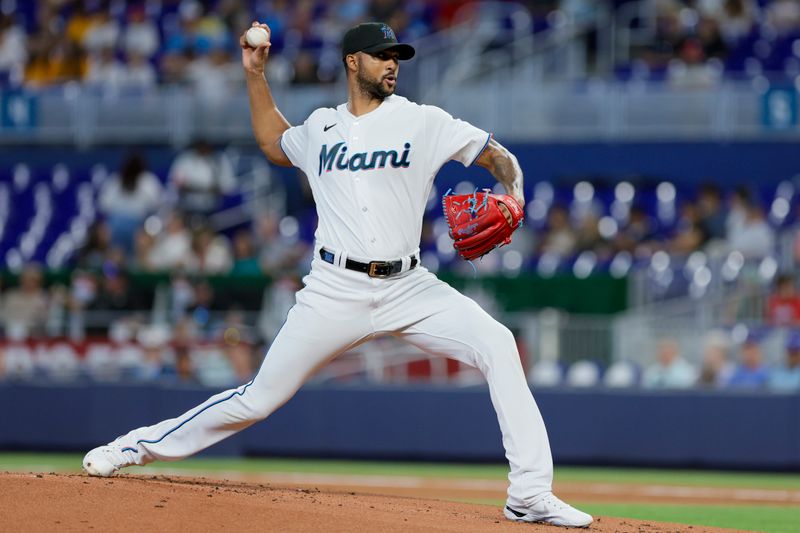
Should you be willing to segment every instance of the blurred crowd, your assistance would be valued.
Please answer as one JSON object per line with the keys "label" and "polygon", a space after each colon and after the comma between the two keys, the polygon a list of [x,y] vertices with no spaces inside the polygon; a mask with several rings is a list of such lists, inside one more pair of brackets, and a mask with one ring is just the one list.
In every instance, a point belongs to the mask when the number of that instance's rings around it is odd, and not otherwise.
{"label": "blurred crowd", "polygon": [[[242,82],[237,38],[254,19],[268,23],[272,30],[271,60],[268,64],[270,80],[277,84],[313,84],[333,82],[342,74],[339,43],[345,29],[363,20],[387,21],[402,40],[413,40],[452,25],[465,0],[441,0],[402,2],[398,0],[283,1],[219,0],[46,0],[33,1],[5,0],[0,11],[0,78],[13,84],[39,88],[76,80],[94,88],[144,91],[160,83],[191,85],[201,94],[213,97]],[[684,86],[708,85],[717,81],[725,71],[755,76],[765,72],[784,72],[793,76],[800,74],[800,50],[796,44],[800,31],[800,3],[796,0],[651,0],[655,16],[655,37],[634,47],[632,63],[619,68],[663,74],[673,83]],[[530,0],[514,3],[527,9],[533,21],[531,31],[542,30],[566,20],[579,24],[594,21],[604,3],[581,0]],[[615,0],[604,4],[616,9],[626,2]]]}
{"label": "blurred crowd", "polygon": [[[585,251],[593,251],[600,257],[607,257],[624,250],[635,256],[648,257],[660,249],[672,255],[686,256],[696,251],[718,247],[741,252],[745,258],[763,258],[773,252],[776,239],[776,231],[769,223],[760,201],[746,188],[735,189],[725,197],[720,187],[708,183],[698,188],[695,194],[686,196],[669,207],[670,213],[659,213],[658,207],[651,212],[641,205],[631,204],[626,215],[605,220],[606,224],[601,224],[601,218],[606,215],[600,207],[591,205],[584,208],[574,204],[570,207],[554,204],[548,212],[545,230],[538,247],[539,253],[552,253],[564,257],[570,257]],[[606,227],[613,219],[617,224],[617,230],[612,226]]]}
{"label": "blurred crowd", "polygon": [[97,208],[101,215],[89,229],[85,244],[77,253],[75,264],[78,268],[99,271],[110,269],[149,272],[178,272],[202,276],[232,274],[281,276],[294,275],[302,270],[303,260],[308,254],[308,245],[299,238],[296,226],[291,224],[292,219],[279,219],[274,212],[263,212],[251,223],[239,226],[226,236],[211,226],[210,216],[220,211],[225,198],[236,193],[238,188],[230,160],[205,141],[199,140],[177,155],[168,170],[165,183],[149,170],[143,156],[133,151],[123,163],[119,171],[110,175],[100,186],[97,196]]}
{"label": "blurred crowd", "polygon": [[[276,214],[285,209],[278,205],[222,233],[213,226],[213,215],[224,209],[226,199],[242,200],[229,156],[200,139],[175,156],[163,179],[152,172],[142,154],[134,151],[124,158],[118,170],[101,179],[92,194],[91,223],[65,271],[48,271],[35,262],[0,274],[0,334],[8,341],[25,345],[38,339],[109,340],[116,345],[129,344],[140,356],[125,375],[151,375],[160,356],[167,376],[178,376],[184,381],[206,374],[205,366],[211,364],[210,379],[220,375],[246,376],[264,352],[253,349],[273,339],[292,303],[311,258],[311,245],[300,238],[297,220]],[[198,356],[194,355],[199,345],[209,347]],[[5,351],[0,346],[0,370]],[[32,372],[36,366],[22,364]],[[197,373],[186,370],[197,365]]]}
{"label": "blurred crowd", "polygon": [[[287,198],[220,232],[214,218],[232,197],[240,210],[243,202],[230,157],[203,140],[198,140],[176,154],[170,165],[156,175],[140,152],[133,151],[121,161],[118,169],[90,186],[90,206],[82,206],[68,226],[85,215],[89,225],[70,262],[71,280],[59,280],[65,289],[51,299],[63,307],[54,317],[86,312],[165,309],[173,322],[187,314],[209,290],[202,285],[209,276],[269,277],[291,292],[311,264],[316,219],[310,198],[289,210]],[[421,235],[421,263],[432,271],[449,270],[468,274],[513,275],[532,270],[544,276],[567,270],[583,278],[597,271],[623,277],[634,267],[661,274],[667,267],[692,275],[716,258],[722,258],[723,270],[707,273],[733,282],[746,265],[754,265],[766,286],[780,274],[775,257],[781,235],[798,239],[795,183],[785,180],[775,190],[752,192],[744,187],[726,191],[711,183],[684,191],[667,182],[626,181],[614,182],[595,180],[564,186],[541,182],[529,186],[525,225],[515,233],[512,243],[470,264],[457,258],[440,209],[439,193],[433,189]],[[247,291],[243,281],[237,290],[218,291],[209,309],[226,312],[238,303],[253,311],[261,310],[263,295],[257,291]],[[170,281],[166,295],[131,289],[130,274],[166,273]],[[462,182],[455,187],[456,193],[475,190],[473,183]],[[39,298],[30,298],[27,303],[40,309]],[[46,313],[40,312],[39,327],[44,327]],[[800,251],[800,241],[796,241],[794,252]],[[772,268],[764,268],[764,261],[772,262]]]}
{"label": "blurred crowd", "polygon": [[[765,261],[770,264],[761,269],[762,281],[769,283],[777,273],[776,257],[794,255],[794,264],[800,263],[800,235],[797,231],[800,212],[796,203],[795,189],[799,184],[789,180],[775,188],[755,190],[744,187],[725,189],[711,182],[694,187],[677,188],[670,183],[639,177],[626,181],[598,179],[553,184],[537,182],[528,194],[526,226],[516,232],[511,244],[469,265],[453,258],[446,224],[432,217],[423,230],[423,263],[466,273],[474,269],[481,273],[514,275],[520,271],[533,270],[544,276],[568,270],[582,278],[600,271],[624,278],[632,268],[651,267],[653,271],[669,274],[663,281],[669,286],[688,262],[684,274],[692,276],[699,267],[710,267],[714,278],[734,283]],[[465,182],[456,187],[456,192],[469,192],[473,184]],[[793,252],[786,243],[796,240]]]}
{"label": "blurred crowd", "polygon": [[725,331],[715,331],[708,332],[703,342],[703,356],[699,365],[694,365],[681,355],[678,341],[667,338],[659,340],[655,363],[645,369],[642,375],[642,387],[654,389],[684,389],[694,387],[733,389],[768,390],[779,392],[800,392],[800,331],[790,331],[785,337],[782,353],[775,353],[773,357],[766,357],[764,348],[766,333],[750,333],[740,345],[736,356],[732,356],[734,345]]}
{"label": "blurred crowd", "polygon": [[677,390],[700,389],[743,391],[767,391],[781,393],[800,393],[800,330],[776,330],[749,333],[741,342],[733,342],[731,332],[723,330],[711,330],[702,338],[702,357],[697,363],[692,362],[682,353],[679,339],[667,337],[658,339],[652,365],[646,366],[627,361],[616,362],[603,371],[595,362],[583,360],[574,363],[564,372],[556,363],[541,363],[534,366],[531,377],[534,386],[554,386],[564,384],[575,387],[593,387],[628,388],[639,387],[650,390]]}
{"label": "blurred crowd", "polygon": [[340,39],[347,28],[363,20],[375,20],[388,22],[402,39],[414,39],[449,24],[455,11],[464,1],[404,2],[397,0],[340,0],[329,2],[314,0],[257,2],[249,0],[141,0],[129,2],[109,0],[42,0],[35,2],[3,1],[3,13],[0,17],[0,72],[7,72],[11,81],[34,87],[44,87],[69,81],[80,81],[92,86],[121,89],[147,89],[158,83],[192,85],[201,93],[216,94],[243,80],[239,63],[239,36],[255,20],[267,23],[271,29],[270,79],[275,83],[306,84],[332,82],[341,70]]}
{"label": "blurred crowd", "polygon": [[800,33],[800,3],[796,0],[654,0],[656,5],[657,31],[654,42],[642,47],[638,52],[639,65],[656,72],[663,72],[671,83],[681,86],[709,86],[719,81],[723,73],[740,72],[750,77],[784,72],[792,77],[800,75],[800,49],[797,44]]}

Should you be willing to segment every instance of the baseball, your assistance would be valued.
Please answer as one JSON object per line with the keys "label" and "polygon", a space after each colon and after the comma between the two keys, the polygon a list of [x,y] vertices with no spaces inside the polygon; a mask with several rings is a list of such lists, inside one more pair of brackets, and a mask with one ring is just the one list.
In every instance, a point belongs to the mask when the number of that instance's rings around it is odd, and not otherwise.
{"label": "baseball", "polygon": [[269,42],[269,34],[267,30],[261,27],[252,27],[245,33],[245,38],[247,42],[251,47],[256,48],[261,45],[265,44]]}

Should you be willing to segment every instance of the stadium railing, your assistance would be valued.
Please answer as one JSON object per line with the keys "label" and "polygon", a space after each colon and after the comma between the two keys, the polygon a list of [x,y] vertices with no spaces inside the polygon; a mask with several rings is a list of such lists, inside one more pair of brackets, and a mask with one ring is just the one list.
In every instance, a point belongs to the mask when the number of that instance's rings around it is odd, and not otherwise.
{"label": "stadium railing", "polygon": [[[583,83],[561,82],[536,83],[493,76],[428,99],[426,103],[445,106],[449,112],[495,133],[498,137],[512,141],[587,139],[624,140],[629,139],[715,139],[720,140],[766,138],[772,140],[797,138],[800,134],[796,116],[771,110],[775,90],[791,100],[798,97],[794,87],[771,88],[766,80],[725,82],[718,86],[682,89],[654,82],[591,81]],[[8,123],[0,132],[0,143],[65,143],[82,145],[141,142],[181,145],[198,136],[215,141],[252,143],[247,96],[243,89],[225,94],[210,102],[194,94],[191,89],[163,87],[144,94],[122,92],[101,94],[78,87],[65,87],[41,92],[0,92],[0,98],[25,100],[33,110],[15,123]],[[344,97],[344,92],[330,86],[275,88],[275,98],[291,123],[299,123],[316,107],[337,105]],[[486,94],[492,94],[492,101],[487,105]]]}

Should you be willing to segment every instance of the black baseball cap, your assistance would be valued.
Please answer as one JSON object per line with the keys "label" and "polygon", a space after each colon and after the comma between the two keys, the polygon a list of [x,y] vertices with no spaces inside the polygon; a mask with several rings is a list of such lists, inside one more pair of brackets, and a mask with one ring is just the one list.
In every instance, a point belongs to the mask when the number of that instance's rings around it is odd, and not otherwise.
{"label": "black baseball cap", "polygon": [[342,57],[359,52],[373,54],[390,49],[397,51],[401,60],[411,59],[415,54],[415,49],[410,45],[398,42],[394,32],[387,24],[370,22],[360,24],[348,30],[344,36],[342,43]]}

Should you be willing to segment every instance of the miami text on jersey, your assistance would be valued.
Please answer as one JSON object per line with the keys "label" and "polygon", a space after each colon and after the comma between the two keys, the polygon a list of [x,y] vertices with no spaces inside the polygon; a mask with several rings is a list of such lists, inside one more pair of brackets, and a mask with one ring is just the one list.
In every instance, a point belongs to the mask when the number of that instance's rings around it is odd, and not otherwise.
{"label": "miami text on jersey", "polygon": [[401,156],[396,150],[376,150],[371,153],[363,152],[353,154],[347,157],[347,145],[343,142],[339,142],[329,149],[327,144],[322,145],[319,158],[319,176],[324,169],[328,173],[334,167],[339,170],[348,170],[352,171],[367,170],[378,168],[384,168],[388,162],[393,168],[407,168],[410,164],[409,157],[411,144],[406,142]]}

